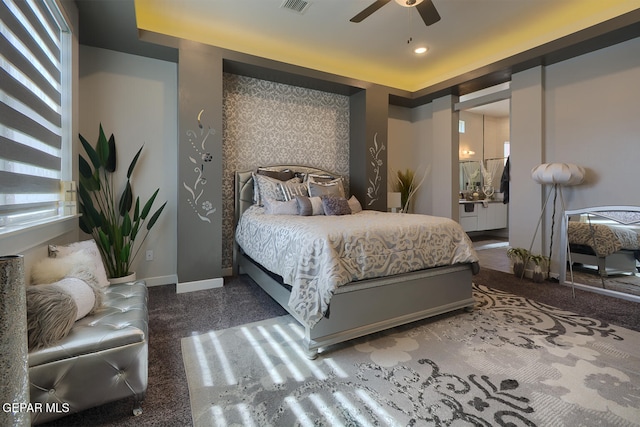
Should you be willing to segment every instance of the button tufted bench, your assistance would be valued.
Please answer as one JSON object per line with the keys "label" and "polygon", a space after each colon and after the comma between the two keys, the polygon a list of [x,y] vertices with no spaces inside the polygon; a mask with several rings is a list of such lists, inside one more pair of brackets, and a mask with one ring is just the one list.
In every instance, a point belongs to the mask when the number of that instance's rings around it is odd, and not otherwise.
{"label": "button tufted bench", "polygon": [[142,413],[141,405],[146,392],[148,380],[148,320],[146,284],[142,281],[109,286],[106,290],[103,306],[93,314],[77,321],[69,335],[55,346],[34,351],[29,353],[30,398],[32,405],[32,424],[38,424],[105,403],[129,397],[134,397],[134,416]]}

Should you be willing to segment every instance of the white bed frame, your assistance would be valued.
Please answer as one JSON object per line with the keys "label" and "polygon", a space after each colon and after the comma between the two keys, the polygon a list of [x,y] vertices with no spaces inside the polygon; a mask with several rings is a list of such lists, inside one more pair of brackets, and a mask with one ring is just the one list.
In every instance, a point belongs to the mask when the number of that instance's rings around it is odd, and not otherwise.
{"label": "white bed frame", "polygon": [[[472,264],[458,264],[385,277],[354,282],[340,287],[331,300],[329,317],[325,317],[312,328],[305,326],[304,348],[309,358],[315,358],[321,348],[369,334],[430,317],[460,309],[472,310],[475,303],[472,294]],[[236,243],[234,254],[234,266],[237,273],[247,274],[264,290],[304,326],[304,323],[288,305],[290,291],[275,278],[243,253]],[[236,197],[236,225],[242,214],[253,202],[253,181],[251,171],[236,173],[235,193]],[[289,168],[295,171],[318,173],[328,173],[319,169],[301,166],[283,165],[274,168]]]}

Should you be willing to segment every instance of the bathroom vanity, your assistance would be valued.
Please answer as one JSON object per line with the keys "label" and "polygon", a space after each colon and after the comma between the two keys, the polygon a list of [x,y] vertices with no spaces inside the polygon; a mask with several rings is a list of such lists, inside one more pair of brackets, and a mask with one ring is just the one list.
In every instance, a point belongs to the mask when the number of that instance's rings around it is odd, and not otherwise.
{"label": "bathroom vanity", "polygon": [[459,200],[459,221],[465,232],[492,230],[508,228],[508,205],[504,204],[501,200],[484,201],[480,200],[475,201]]}

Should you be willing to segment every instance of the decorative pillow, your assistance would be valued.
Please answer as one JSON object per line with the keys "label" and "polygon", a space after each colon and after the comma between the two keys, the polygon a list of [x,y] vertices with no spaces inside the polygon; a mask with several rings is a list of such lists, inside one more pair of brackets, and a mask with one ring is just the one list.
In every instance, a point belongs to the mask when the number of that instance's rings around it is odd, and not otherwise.
{"label": "decorative pillow", "polygon": [[354,214],[362,211],[362,207],[360,203],[356,197],[352,195],[348,201],[349,206],[351,210],[351,213]]}
{"label": "decorative pillow", "polygon": [[323,197],[322,201],[324,213],[326,215],[350,215],[352,211],[346,198],[342,197]]}
{"label": "decorative pillow", "polygon": [[[84,241],[77,242],[67,245],[49,245],[49,257],[53,258],[64,257],[77,252],[81,252],[86,254],[90,257],[90,261],[89,265],[93,268],[93,275],[97,278],[99,287],[108,287],[110,283],[98,248],[96,242],[92,239]],[[37,282],[35,283],[51,283],[53,281]]]}
{"label": "decorative pillow", "polygon": [[28,343],[29,351],[53,345],[68,335],[75,322],[98,308],[102,303],[102,292],[100,288],[77,278],[65,278],[60,281],[50,284],[28,286],[26,290]]}
{"label": "decorative pillow", "polygon": [[263,200],[266,214],[277,215],[298,215],[298,205],[296,200],[294,199],[287,201],[279,201],[272,199],[266,198]]}
{"label": "decorative pillow", "polygon": [[[284,202],[284,197],[279,185],[279,184],[283,182],[277,179],[253,173],[254,184],[256,182],[256,187],[254,187],[254,200],[258,205],[262,205],[262,200],[265,198],[269,198]],[[290,183],[299,183],[301,179],[295,177],[285,182]],[[257,186],[257,192],[255,191]]]}
{"label": "decorative pillow", "polygon": [[324,215],[324,210],[321,197],[317,197],[295,196],[296,201],[298,210],[297,211],[299,216]]}
{"label": "decorative pillow", "polygon": [[289,169],[281,170],[275,170],[267,168],[257,168],[257,174],[265,176],[276,179],[280,181],[288,181],[296,176],[294,172]]}
{"label": "decorative pillow", "polygon": [[284,182],[279,184],[280,189],[283,195],[284,201],[295,200],[295,195],[302,196],[309,196],[308,192],[308,188],[306,183],[298,182]]}
{"label": "decorative pillow", "polygon": [[345,197],[345,194],[341,178],[323,183],[310,181],[308,182],[309,194],[310,197],[319,197],[328,196]]}
{"label": "decorative pillow", "polygon": [[310,182],[315,182],[326,183],[340,178],[337,178],[331,175],[327,174],[314,174],[312,173],[307,175],[307,180]]}
{"label": "decorative pillow", "polygon": [[59,256],[55,258],[44,258],[35,263],[31,269],[31,282],[34,284],[48,284],[59,281],[66,277],[72,277],[80,279],[100,288],[104,287],[98,278],[93,258],[84,251],[76,251],[64,256]]}

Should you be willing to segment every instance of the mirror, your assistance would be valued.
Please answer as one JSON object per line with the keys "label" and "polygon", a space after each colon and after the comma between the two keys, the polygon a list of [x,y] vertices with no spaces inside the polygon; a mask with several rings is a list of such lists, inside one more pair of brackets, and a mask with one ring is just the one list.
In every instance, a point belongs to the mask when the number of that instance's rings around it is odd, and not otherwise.
{"label": "mirror", "polygon": [[502,197],[499,193],[500,183],[506,159],[510,152],[509,99],[460,112],[459,137],[460,191],[465,198],[472,199],[474,193],[478,193],[478,199],[491,198],[501,199]]}
{"label": "mirror", "polygon": [[575,286],[601,293],[619,293],[640,296],[640,207],[630,206],[606,206],[566,211],[563,219],[561,241],[560,264],[560,283],[568,282]]}

